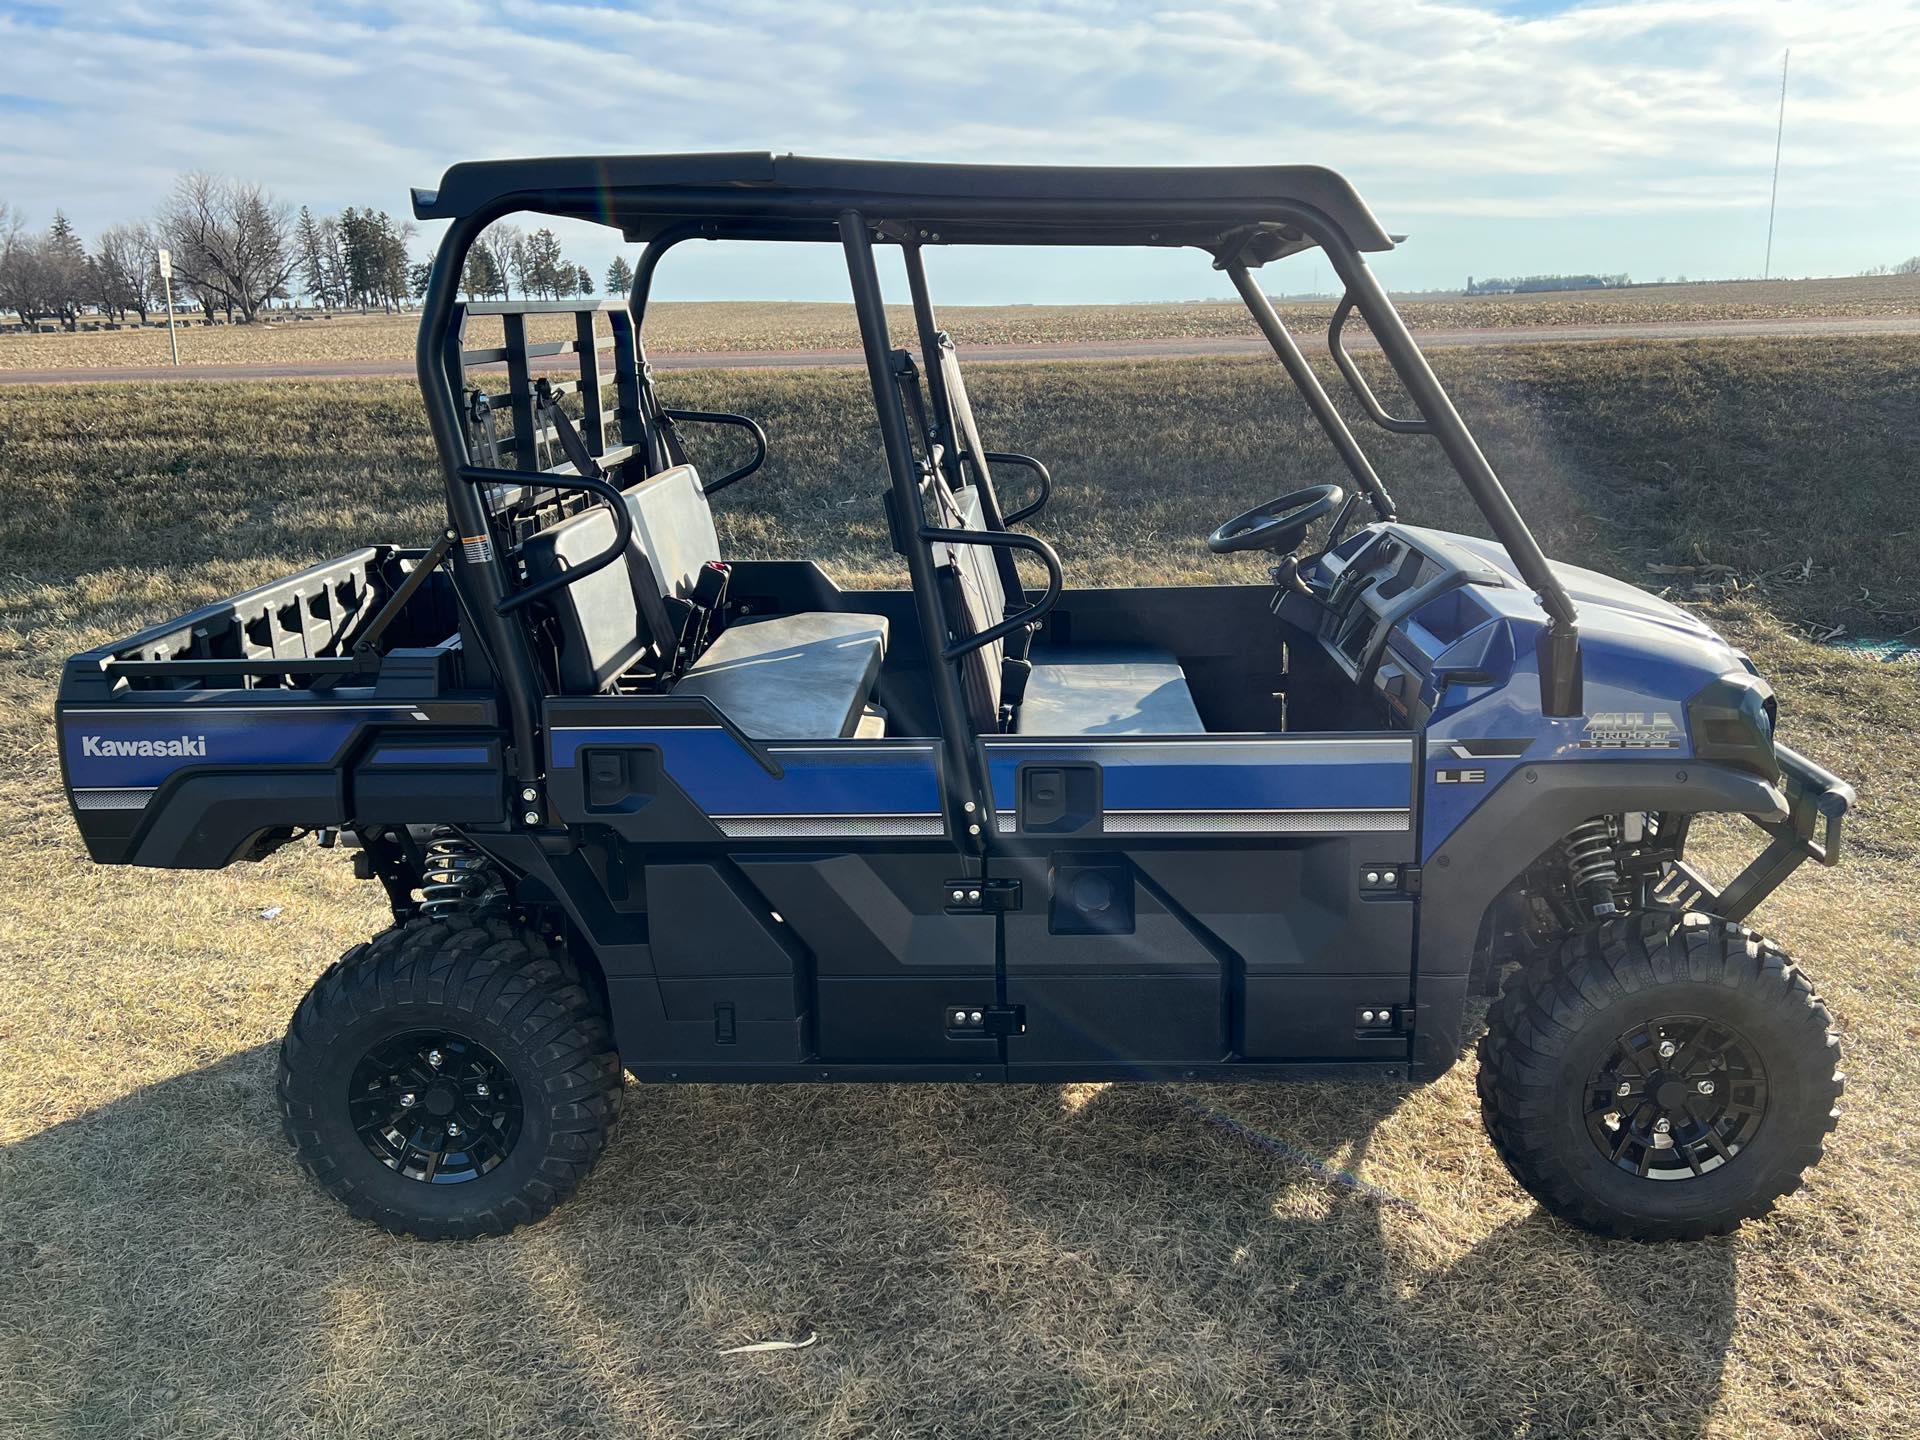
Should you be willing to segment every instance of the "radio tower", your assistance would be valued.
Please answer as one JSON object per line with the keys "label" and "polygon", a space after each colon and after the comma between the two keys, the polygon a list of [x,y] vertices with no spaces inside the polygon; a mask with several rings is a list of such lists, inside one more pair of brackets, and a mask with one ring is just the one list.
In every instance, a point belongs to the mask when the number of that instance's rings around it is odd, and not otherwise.
{"label": "radio tower", "polygon": [[1773,234],[1784,123],[1784,111],[1787,89],[1787,71],[1791,53],[1789,48],[1783,56],[1782,76],[1776,139],[1776,153],[1774,163],[1770,199],[1765,258],[1763,266],[1763,279],[1770,278],[1771,249]]}

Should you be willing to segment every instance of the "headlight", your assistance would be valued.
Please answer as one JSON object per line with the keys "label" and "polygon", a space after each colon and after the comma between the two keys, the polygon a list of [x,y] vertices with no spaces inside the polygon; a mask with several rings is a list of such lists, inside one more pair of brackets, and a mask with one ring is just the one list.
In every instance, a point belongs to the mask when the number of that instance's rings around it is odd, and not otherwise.
{"label": "headlight", "polygon": [[1687,712],[1694,753],[1698,759],[1731,763],[1777,783],[1781,776],[1774,753],[1773,736],[1777,707],[1772,690],[1762,678],[1744,672],[1736,672],[1712,681],[1688,702]]}

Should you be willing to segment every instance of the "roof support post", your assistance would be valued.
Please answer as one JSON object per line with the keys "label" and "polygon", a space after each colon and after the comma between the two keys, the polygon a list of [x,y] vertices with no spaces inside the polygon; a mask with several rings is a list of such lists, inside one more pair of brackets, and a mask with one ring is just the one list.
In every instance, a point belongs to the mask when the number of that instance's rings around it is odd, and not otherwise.
{"label": "roof support post", "polygon": [[1552,570],[1533,535],[1364,258],[1342,239],[1322,234],[1322,246],[1403,387],[1524,580],[1532,588],[1550,620],[1538,646],[1542,712],[1552,717],[1583,713],[1577,607]]}
{"label": "roof support post", "polygon": [[981,805],[981,789],[974,769],[971,725],[960,691],[954,664],[941,659],[948,631],[929,546],[917,536],[926,523],[906,420],[890,369],[890,340],[869,227],[858,210],[842,211],[837,222],[846,257],[866,362],[888,464],[893,510],[913,585],[916,615],[929,663],[929,673],[944,740],[946,781],[943,790],[950,832],[964,849],[981,851],[990,826],[992,805]]}
{"label": "roof support post", "polygon": [[[930,298],[922,251],[918,245],[908,243],[901,246],[935,420],[940,426],[949,483],[957,489],[964,481],[959,462],[958,438],[954,431],[954,413],[940,362],[939,333]],[[997,512],[997,503],[989,485],[982,498]],[[1001,528],[1000,517],[996,513],[988,517],[992,528]]]}
{"label": "roof support post", "polygon": [[1352,432],[1331,401],[1319,379],[1265,293],[1243,262],[1235,261],[1223,266],[1268,342],[1357,484],[1367,495],[1379,520],[1395,520],[1397,511],[1393,501]]}
{"label": "roof support post", "polygon": [[465,482],[460,472],[469,459],[455,382],[446,366],[445,346],[461,343],[453,319],[461,273],[471,244],[495,216],[488,209],[454,220],[435,253],[425,294],[416,351],[416,370],[447,489],[448,514],[454,536],[462,542],[452,550],[452,579],[469,620],[478,628],[507,708],[513,744],[513,769],[516,785],[536,784],[543,770],[539,748],[539,696],[543,687],[519,618],[502,615],[497,608],[508,592],[504,566],[496,551],[478,487]]}

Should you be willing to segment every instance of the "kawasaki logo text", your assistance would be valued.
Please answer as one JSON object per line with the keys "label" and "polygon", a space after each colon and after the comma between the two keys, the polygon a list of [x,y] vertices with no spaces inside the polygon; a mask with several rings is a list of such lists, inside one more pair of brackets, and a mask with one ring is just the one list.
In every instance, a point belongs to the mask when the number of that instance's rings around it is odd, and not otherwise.
{"label": "kawasaki logo text", "polygon": [[85,757],[132,758],[203,758],[207,756],[207,740],[205,736],[180,736],[176,738],[153,740],[112,740],[92,735],[82,737],[81,752]]}

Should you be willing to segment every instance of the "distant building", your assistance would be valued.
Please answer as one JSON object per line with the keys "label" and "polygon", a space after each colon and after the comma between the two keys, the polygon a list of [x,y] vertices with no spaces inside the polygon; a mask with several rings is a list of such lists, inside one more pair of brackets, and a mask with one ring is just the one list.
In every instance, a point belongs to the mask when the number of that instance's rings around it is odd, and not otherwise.
{"label": "distant building", "polygon": [[1494,278],[1483,281],[1468,277],[1465,293],[1469,295],[1493,295],[1593,290],[1623,286],[1631,283],[1627,275],[1540,275],[1511,278]]}

